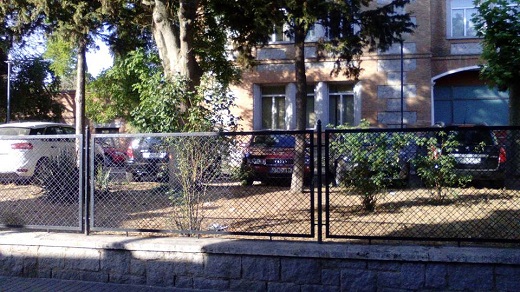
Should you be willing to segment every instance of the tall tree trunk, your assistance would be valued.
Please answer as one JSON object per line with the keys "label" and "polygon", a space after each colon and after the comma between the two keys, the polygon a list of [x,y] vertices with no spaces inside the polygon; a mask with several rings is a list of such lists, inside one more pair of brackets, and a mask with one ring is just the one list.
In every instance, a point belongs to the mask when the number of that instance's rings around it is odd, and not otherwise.
{"label": "tall tree trunk", "polygon": [[[190,84],[190,89],[194,90],[200,83],[201,77],[201,70],[196,60],[194,49],[196,30],[195,24],[196,24],[197,11],[199,4],[199,0],[181,0],[178,15],[180,31],[179,30],[180,42],[180,59],[181,73],[189,78]],[[192,105],[187,104],[188,107]]]}
{"label": "tall tree trunk", "polygon": [[181,73],[179,70],[181,69],[179,65],[180,61],[180,50],[179,37],[175,29],[172,20],[175,15],[171,15],[165,2],[161,0],[155,0],[153,10],[153,25],[152,32],[157,46],[166,77],[170,77],[177,73]]}
{"label": "tall tree trunk", "polygon": [[[155,0],[153,10],[153,35],[159,51],[159,53],[166,76],[171,77],[177,74],[187,77],[190,83],[190,89],[195,89],[200,83],[202,72],[197,62],[194,49],[195,38],[196,34],[197,11],[200,4],[198,0],[180,0],[178,11],[174,11],[167,4],[165,0]],[[192,105],[186,104],[187,108]]]}
{"label": "tall tree trunk", "polygon": [[77,56],[77,78],[76,82],[75,105],[75,126],[76,134],[83,134],[85,126],[85,82],[86,60],[86,43],[83,39],[79,44]]}
{"label": "tall tree trunk", "polygon": [[[295,62],[296,86],[297,90],[296,95],[296,115],[296,130],[305,130],[306,126],[306,83],[305,60],[304,52],[306,31],[302,23],[297,23],[294,28],[295,46]],[[295,158],[295,165],[292,177],[291,186],[292,190],[298,191],[303,189],[304,177],[304,168],[306,140],[304,135],[299,135],[296,137]]]}

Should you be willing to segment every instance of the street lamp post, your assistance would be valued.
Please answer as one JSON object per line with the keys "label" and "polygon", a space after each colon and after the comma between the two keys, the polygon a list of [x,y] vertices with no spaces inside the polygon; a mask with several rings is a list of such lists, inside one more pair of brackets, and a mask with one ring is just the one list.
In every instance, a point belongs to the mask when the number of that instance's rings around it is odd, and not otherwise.
{"label": "street lamp post", "polygon": [[10,104],[11,94],[10,90],[11,86],[10,87],[11,73],[11,56],[12,55],[8,54],[8,58],[6,62],[8,66],[7,83],[7,100],[6,119],[6,123],[9,123],[10,121]]}

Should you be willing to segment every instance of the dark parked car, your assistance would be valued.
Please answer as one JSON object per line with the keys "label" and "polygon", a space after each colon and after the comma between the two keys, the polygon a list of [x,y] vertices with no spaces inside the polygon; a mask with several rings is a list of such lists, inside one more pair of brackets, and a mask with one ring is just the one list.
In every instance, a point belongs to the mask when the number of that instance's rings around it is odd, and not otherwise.
{"label": "dark parked car", "polygon": [[473,125],[454,125],[446,127],[448,133],[453,136],[457,143],[447,154],[455,158],[455,170],[461,174],[470,175],[474,182],[487,182],[493,187],[503,187],[505,178],[506,149],[499,141],[494,132],[485,126]]}
{"label": "dark parked car", "polygon": [[125,165],[126,176],[128,181],[153,180],[164,180],[168,177],[167,166],[169,160],[167,146],[160,137],[140,137],[132,140],[127,149],[127,159]]}
{"label": "dark parked car", "polygon": [[[295,136],[279,134],[281,135],[257,135],[252,138],[246,149],[242,165],[242,176],[243,182],[248,185],[252,185],[254,181],[260,181],[267,184],[286,184],[290,183],[295,164]],[[304,182],[308,183],[310,178],[309,156],[306,153],[304,165]]]}

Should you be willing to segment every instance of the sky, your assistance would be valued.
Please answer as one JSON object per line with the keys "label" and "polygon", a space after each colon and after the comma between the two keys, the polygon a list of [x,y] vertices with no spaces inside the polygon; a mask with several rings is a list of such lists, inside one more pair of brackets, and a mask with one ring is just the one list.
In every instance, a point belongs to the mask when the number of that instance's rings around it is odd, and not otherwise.
{"label": "sky", "polygon": [[104,70],[111,67],[113,63],[113,59],[111,55],[107,46],[102,42],[97,42],[97,45],[100,49],[95,51],[93,50],[87,52],[86,57],[88,72],[95,77],[96,77]]}

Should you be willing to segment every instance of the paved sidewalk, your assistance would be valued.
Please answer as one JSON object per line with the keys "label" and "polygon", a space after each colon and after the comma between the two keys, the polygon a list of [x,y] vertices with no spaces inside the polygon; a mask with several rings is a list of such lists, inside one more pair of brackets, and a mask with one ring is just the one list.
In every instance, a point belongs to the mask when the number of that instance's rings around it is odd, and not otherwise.
{"label": "paved sidewalk", "polygon": [[117,284],[79,281],[41,278],[24,278],[0,276],[0,292],[16,292],[20,291],[37,292],[107,292],[153,292],[176,291],[196,291],[189,289],[164,288],[158,287],[153,287],[141,285]]}

